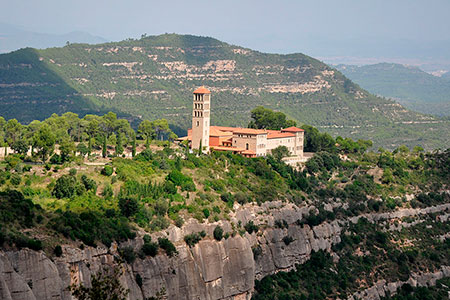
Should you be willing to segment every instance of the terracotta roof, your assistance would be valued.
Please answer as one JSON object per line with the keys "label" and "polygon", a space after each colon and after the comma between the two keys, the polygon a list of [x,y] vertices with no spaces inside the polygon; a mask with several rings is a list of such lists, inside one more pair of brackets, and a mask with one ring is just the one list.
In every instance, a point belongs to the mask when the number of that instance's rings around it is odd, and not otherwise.
{"label": "terracotta roof", "polygon": [[256,155],[257,154],[253,151],[249,150],[245,150],[241,152],[243,153],[242,154]]}
{"label": "terracotta roof", "polygon": [[203,86],[198,88],[192,93],[197,94],[209,94],[211,93],[208,89]]}
{"label": "terracotta roof", "polygon": [[237,128],[233,131],[234,133],[247,134],[256,135],[263,134],[267,134],[267,131],[260,129],[242,128]]}
{"label": "terracotta roof", "polygon": [[232,134],[232,132],[230,131],[226,131],[218,129],[216,126],[211,126],[210,129],[210,136],[218,136],[216,137],[231,136]]}
{"label": "terracotta roof", "polygon": [[267,139],[282,138],[296,137],[294,136],[296,135],[290,132],[278,132],[276,133],[269,133],[267,137]]}
{"label": "terracotta roof", "polygon": [[283,132],[301,132],[305,130],[298,128],[294,126],[290,127],[280,130]]}
{"label": "terracotta roof", "polygon": [[231,147],[221,146],[212,146],[210,147],[214,149],[214,150],[223,151],[234,151],[241,152],[245,150],[244,148]]}

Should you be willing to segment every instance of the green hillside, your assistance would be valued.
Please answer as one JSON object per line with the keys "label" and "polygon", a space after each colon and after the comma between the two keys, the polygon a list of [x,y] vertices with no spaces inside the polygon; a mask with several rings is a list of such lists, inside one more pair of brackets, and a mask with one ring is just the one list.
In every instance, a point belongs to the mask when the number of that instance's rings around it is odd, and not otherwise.
{"label": "green hillside", "polygon": [[349,78],[372,93],[395,99],[407,108],[424,113],[446,116],[450,116],[450,78],[442,77],[437,77],[427,73],[416,67],[405,66],[400,64],[384,63],[369,65],[359,67],[352,65],[340,65],[336,68]]}
{"label": "green hillside", "polygon": [[259,105],[284,112],[299,123],[311,124],[335,135],[373,140],[376,146],[392,148],[404,143],[409,146],[420,145],[428,149],[440,147],[447,148],[450,137],[450,122],[412,112],[392,101],[374,96],[358,87],[340,73],[321,62],[302,54],[279,55],[263,53],[224,43],[212,38],[184,35],[167,34],[96,45],[76,44],[42,50],[24,49],[12,53],[0,55],[0,110],[5,118],[16,118],[23,122],[46,118],[52,114],[72,111],[82,115],[93,112],[100,113],[111,110],[130,118],[167,118],[180,134],[190,126],[191,94],[195,87],[204,85],[212,90],[212,124],[221,125],[246,126],[249,120],[250,110]]}

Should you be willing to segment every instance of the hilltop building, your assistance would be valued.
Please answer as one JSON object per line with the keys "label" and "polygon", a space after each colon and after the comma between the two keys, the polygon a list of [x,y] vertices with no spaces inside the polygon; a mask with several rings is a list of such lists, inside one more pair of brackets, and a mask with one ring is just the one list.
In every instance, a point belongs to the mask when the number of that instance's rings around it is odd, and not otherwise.
{"label": "hilltop building", "polygon": [[278,130],[255,129],[218,126],[211,126],[210,122],[211,92],[204,87],[200,87],[193,92],[193,105],[192,128],[188,130],[188,136],[180,139],[190,141],[191,149],[198,149],[201,147],[205,153],[213,149],[216,151],[228,151],[248,157],[254,157],[265,156],[271,153],[271,151],[279,146],[286,146],[290,152],[290,156],[283,159],[286,163],[293,165],[306,161],[303,151],[304,137],[304,130],[296,127],[291,127]]}

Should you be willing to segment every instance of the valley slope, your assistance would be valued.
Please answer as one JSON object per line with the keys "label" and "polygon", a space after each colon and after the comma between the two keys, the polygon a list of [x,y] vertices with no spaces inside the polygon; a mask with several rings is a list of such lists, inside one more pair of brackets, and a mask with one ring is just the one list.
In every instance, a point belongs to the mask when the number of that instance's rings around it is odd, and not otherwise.
{"label": "valley slope", "polygon": [[440,147],[447,148],[450,137],[450,122],[410,111],[390,100],[374,96],[353,83],[338,71],[317,60],[302,54],[279,55],[263,53],[224,43],[212,38],[184,35],[166,34],[97,45],[73,44],[64,47],[39,50],[28,48],[0,56],[0,110],[5,118],[14,118],[27,122],[37,118],[43,119],[54,113],[72,111],[81,114],[105,112],[111,110],[133,118],[144,119],[167,118],[174,126],[174,130],[181,134],[190,126],[191,94],[194,88],[200,85],[208,86],[213,93],[212,103],[212,124],[221,125],[246,126],[249,120],[250,110],[259,105],[284,112],[299,123],[311,124],[334,135],[373,140],[375,145],[393,148],[401,144],[411,146],[420,145],[428,149]]}
{"label": "valley slope", "polygon": [[354,65],[338,65],[336,68],[346,76],[372,93],[395,99],[397,101],[408,108],[416,111],[443,116],[450,116],[450,79],[445,76],[439,77],[429,74],[416,67],[405,66],[400,64],[388,63],[379,63],[381,64],[367,65],[358,67]]}

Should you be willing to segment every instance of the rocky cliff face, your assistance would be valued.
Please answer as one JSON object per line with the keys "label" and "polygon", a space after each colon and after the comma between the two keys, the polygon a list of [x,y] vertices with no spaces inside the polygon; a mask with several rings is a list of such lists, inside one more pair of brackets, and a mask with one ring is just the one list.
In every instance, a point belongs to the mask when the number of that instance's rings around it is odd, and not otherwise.
{"label": "rocky cliff face", "polygon": [[[165,231],[154,234],[153,238],[166,235],[177,247],[178,255],[171,258],[162,253],[152,257],[138,258],[131,264],[121,263],[122,274],[121,282],[130,291],[128,299],[143,299],[155,296],[159,291],[164,291],[168,299],[250,299],[254,285],[254,280],[276,272],[292,269],[297,263],[301,263],[309,259],[311,252],[321,249],[330,251],[333,244],[339,243],[342,229],[347,220],[334,221],[330,223],[325,222],[312,228],[307,225],[299,226],[294,223],[308,212],[312,207],[299,207],[279,202],[270,202],[261,206],[249,205],[237,207],[230,221],[223,221],[212,224],[200,224],[191,218],[182,228],[172,227]],[[71,246],[63,246],[63,256],[50,258],[45,253],[24,249],[17,251],[0,252],[0,299],[11,300],[72,299],[67,287],[73,283],[82,282],[89,285],[92,276],[104,266],[117,264],[115,258],[119,256],[116,244],[109,249],[100,247],[96,248],[87,247],[82,250]],[[226,232],[232,231],[232,224],[246,224],[248,220],[252,220],[261,227],[258,233],[238,235],[219,241],[212,239],[214,229],[219,223]],[[188,247],[183,240],[184,235],[205,230],[208,236],[193,247]],[[137,252],[144,242],[141,237],[119,246],[132,246]],[[371,215],[373,220],[396,218],[399,213],[394,211],[391,215],[387,214]],[[274,224],[276,220],[284,220],[289,224],[288,228],[275,228]],[[259,245],[262,253],[255,259],[251,248]],[[449,205],[432,208],[432,211],[444,211]],[[138,285],[135,279],[138,273],[142,280],[142,286]],[[407,215],[424,213],[420,210],[408,211]],[[292,241],[287,246],[283,239],[288,235]],[[445,269],[442,274],[448,276],[449,270]]]}

